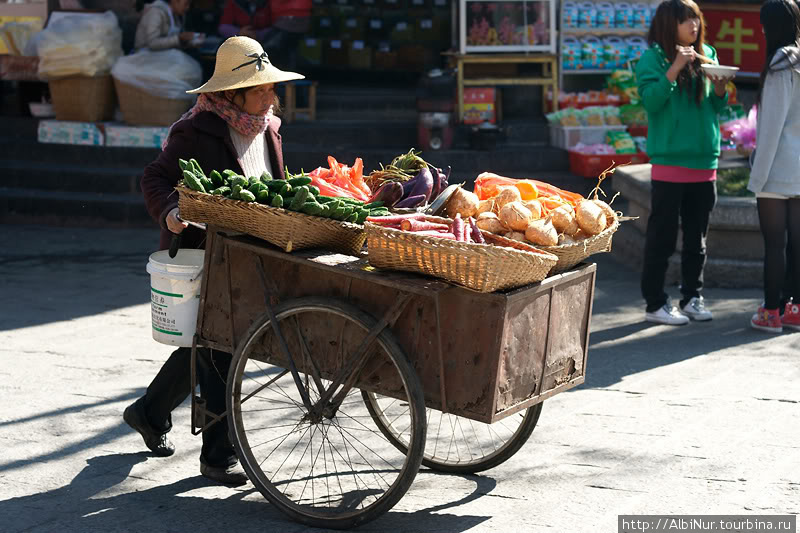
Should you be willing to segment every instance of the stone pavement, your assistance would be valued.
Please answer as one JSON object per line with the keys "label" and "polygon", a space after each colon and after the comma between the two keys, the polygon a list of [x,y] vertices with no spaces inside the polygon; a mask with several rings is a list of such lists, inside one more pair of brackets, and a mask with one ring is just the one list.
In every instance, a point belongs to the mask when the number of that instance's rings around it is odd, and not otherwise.
{"label": "stone pavement", "polygon": [[[750,330],[747,320],[761,298],[759,290],[708,290],[706,297],[715,319],[678,328],[644,324],[637,274],[607,255],[595,257],[599,265],[586,384],[546,401],[538,426],[522,451],[501,466],[475,476],[440,475],[423,468],[409,491],[388,514],[358,529],[365,532],[615,532],[619,513],[798,514],[800,501],[800,333],[771,336]],[[176,409],[171,437],[179,451],[171,458],[154,458],[121,419],[122,409],[142,392],[170,351],[150,337],[149,278],[145,271],[146,258],[156,244],[157,230],[80,229],[0,225],[0,530],[10,533],[145,532],[297,532],[309,529],[288,520],[249,484],[237,489],[215,486],[198,474],[199,438],[189,434],[188,402]]]}

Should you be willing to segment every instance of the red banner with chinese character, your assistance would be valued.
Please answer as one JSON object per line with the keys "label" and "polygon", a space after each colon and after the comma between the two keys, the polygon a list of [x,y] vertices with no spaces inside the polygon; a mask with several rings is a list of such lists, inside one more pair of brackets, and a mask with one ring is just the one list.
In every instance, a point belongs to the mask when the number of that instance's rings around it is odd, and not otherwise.
{"label": "red banner with chinese character", "polygon": [[700,6],[707,25],[705,38],[707,43],[714,47],[717,51],[720,64],[739,67],[741,74],[757,74],[761,71],[765,58],[765,49],[766,45],[759,18],[760,6],[727,4],[723,5],[705,4]]}

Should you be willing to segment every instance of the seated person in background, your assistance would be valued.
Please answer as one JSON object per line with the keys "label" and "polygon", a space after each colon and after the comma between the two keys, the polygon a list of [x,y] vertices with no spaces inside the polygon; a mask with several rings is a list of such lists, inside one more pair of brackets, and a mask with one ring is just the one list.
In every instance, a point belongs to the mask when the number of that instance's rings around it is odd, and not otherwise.
{"label": "seated person in background", "polygon": [[227,0],[221,17],[218,32],[223,38],[228,38],[236,35],[249,37],[261,42],[271,25],[271,20],[269,0]]}
{"label": "seated person in background", "polygon": [[185,13],[189,10],[191,0],[170,0],[168,4],[163,0],[156,0],[145,7],[144,0],[137,0],[136,7],[138,12],[144,7],[144,11],[136,29],[134,49],[138,50],[148,48],[153,51],[175,48],[188,48],[194,46],[193,41],[196,35],[192,32],[182,31]]}

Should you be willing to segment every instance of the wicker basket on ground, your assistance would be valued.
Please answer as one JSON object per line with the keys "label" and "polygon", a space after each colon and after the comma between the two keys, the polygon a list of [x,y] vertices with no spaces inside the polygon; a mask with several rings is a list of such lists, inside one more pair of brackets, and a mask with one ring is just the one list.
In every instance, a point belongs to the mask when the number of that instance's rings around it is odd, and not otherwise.
{"label": "wicker basket on ground", "polygon": [[135,86],[121,82],[115,78],[114,82],[119,100],[120,107],[125,123],[133,125],[146,126],[169,126],[178,120],[181,116],[192,104],[192,99],[172,99],[155,96]]}
{"label": "wicker basket on ground", "polygon": [[73,76],[50,79],[48,83],[56,119],[64,121],[95,122],[109,120],[113,117],[116,101],[113,82],[110,75],[90,76]]}

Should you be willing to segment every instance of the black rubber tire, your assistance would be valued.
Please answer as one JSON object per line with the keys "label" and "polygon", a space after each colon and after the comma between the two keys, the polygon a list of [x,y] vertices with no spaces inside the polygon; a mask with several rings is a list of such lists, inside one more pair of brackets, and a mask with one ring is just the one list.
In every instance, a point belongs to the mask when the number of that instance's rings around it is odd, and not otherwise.
{"label": "black rubber tire", "polygon": [[[405,391],[404,401],[408,402],[412,444],[408,449],[399,450],[406,457],[398,456],[397,460],[404,462],[394,470],[386,470],[382,463],[380,471],[370,464],[371,469],[363,472],[372,474],[378,484],[386,472],[396,472],[397,476],[384,492],[372,503],[359,509],[347,508],[349,498],[366,498],[367,489],[362,489],[357,485],[358,473],[355,468],[364,464],[358,460],[348,465],[350,469],[347,475],[355,480],[356,489],[346,493],[342,487],[343,476],[337,478],[341,491],[340,508],[330,508],[331,496],[329,489],[327,497],[328,508],[301,505],[306,487],[295,502],[285,494],[294,480],[294,472],[288,482],[275,481],[281,485],[286,485],[282,491],[262,469],[262,465],[267,459],[259,463],[250,446],[242,413],[242,380],[249,358],[250,349],[266,331],[273,331],[269,318],[265,315],[255,322],[244,336],[232,360],[227,387],[227,398],[231,439],[244,469],[255,486],[272,504],[296,521],[314,527],[340,529],[351,528],[375,519],[393,507],[407,491],[418,471],[423,457],[426,430],[424,401],[420,382],[408,360],[388,329],[384,329],[374,341],[373,346],[378,346],[396,369]],[[292,317],[306,312],[321,313],[333,313],[337,320],[348,322],[367,332],[376,322],[374,318],[352,305],[331,299],[310,297],[288,301],[276,307],[275,316],[279,323]],[[316,476],[313,465],[325,450],[325,439],[328,438],[333,467],[337,468],[329,432],[335,430],[334,416],[328,423],[328,430],[324,429],[325,419],[315,424],[309,423],[309,429],[315,425],[314,433],[309,437],[309,448],[319,426],[322,443],[315,459],[312,450],[308,460],[313,462],[306,483]],[[294,401],[286,407],[270,407],[253,411],[255,413],[291,409],[294,415],[306,411],[301,402]],[[367,421],[370,417],[361,400],[349,402],[349,395],[344,402],[363,413],[360,417]],[[385,449],[394,450],[379,431],[372,430],[373,438],[385,444]],[[300,432],[300,420],[270,454],[274,453],[291,434]],[[327,461],[324,479],[318,482],[336,486],[330,482],[331,477],[339,473],[329,474]],[[268,391],[265,385],[253,380],[260,385],[258,394],[253,396],[258,401],[260,396]],[[281,374],[281,380],[288,380],[296,394],[297,389],[290,375]],[[254,427],[253,431],[271,431],[270,427]],[[263,364],[256,360],[251,360],[254,367]],[[278,385],[282,393],[290,388]],[[359,389],[353,389],[352,393],[356,399]],[[365,460],[361,450],[353,450]],[[295,452],[293,447],[284,462]],[[284,413],[277,415],[282,423]],[[337,417],[345,407],[343,403]],[[341,426],[342,439],[346,440]],[[348,416],[347,423],[354,419]],[[339,455],[343,462],[346,457]],[[275,472],[280,472],[282,465]]]}

